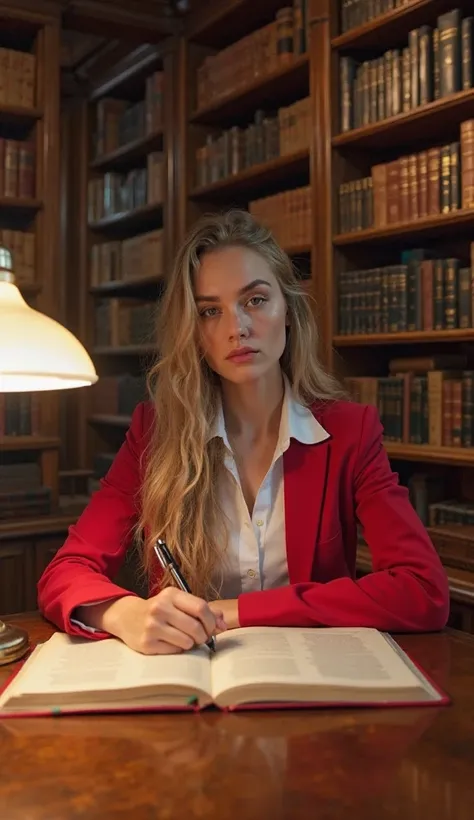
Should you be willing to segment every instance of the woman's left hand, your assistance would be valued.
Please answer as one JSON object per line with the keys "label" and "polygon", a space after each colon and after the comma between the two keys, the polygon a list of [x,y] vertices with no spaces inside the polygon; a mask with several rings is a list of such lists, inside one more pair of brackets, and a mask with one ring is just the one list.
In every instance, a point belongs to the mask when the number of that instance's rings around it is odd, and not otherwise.
{"label": "woman's left hand", "polygon": [[236,628],[240,627],[238,615],[238,599],[218,600],[209,602],[208,605],[214,613],[222,613],[223,617],[228,629]]}

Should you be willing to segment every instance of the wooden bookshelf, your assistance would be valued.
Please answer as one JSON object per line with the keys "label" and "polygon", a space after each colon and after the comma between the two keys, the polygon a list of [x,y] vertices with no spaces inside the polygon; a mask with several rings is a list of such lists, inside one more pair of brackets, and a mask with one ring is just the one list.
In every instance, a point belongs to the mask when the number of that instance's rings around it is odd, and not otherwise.
{"label": "wooden bookshelf", "polygon": [[414,109],[353,130],[335,135],[332,140],[333,147],[338,148],[347,147],[365,149],[372,148],[377,149],[396,148],[409,145],[416,146],[454,138],[462,121],[471,118],[474,100],[474,89],[467,89],[420,106]]}
{"label": "wooden bookshelf", "polygon": [[133,167],[137,160],[144,160],[150,152],[162,149],[163,139],[163,130],[159,129],[152,133],[139,138],[122,146],[111,152],[92,161],[90,165],[92,169],[103,171],[124,169]]}
{"label": "wooden bookshelf", "polygon": [[[253,4],[245,0],[227,0],[223,3],[210,2],[207,7],[191,12],[185,23],[186,41],[182,56],[183,78],[185,101],[179,117],[178,130],[183,136],[185,162],[177,160],[177,243],[182,240],[190,227],[202,213],[232,207],[250,207],[250,203],[268,197],[289,194],[296,188],[310,189],[310,177],[313,149],[312,128],[309,124],[306,138],[301,130],[293,143],[287,135],[284,115],[279,115],[278,110],[307,99],[308,123],[313,122],[309,95],[313,58],[308,46],[301,54],[299,45],[285,63],[278,53],[267,55],[268,73],[261,67],[258,76],[248,74],[245,86],[238,85],[239,65],[235,65],[236,81],[223,88],[220,97],[198,96],[199,73],[205,59],[219,53],[219,60],[227,59],[221,50],[239,43],[238,49],[258,47],[258,39],[241,44],[241,38],[251,36],[263,26],[276,25],[276,14],[282,7],[283,3],[269,0]],[[226,130],[238,127],[241,141],[233,160],[233,173],[225,175],[225,171],[213,166],[212,153],[206,153],[210,141],[219,140]],[[307,237],[292,231],[279,240],[304,276],[310,278],[313,237],[309,228]],[[252,148],[252,129],[262,129],[257,139],[260,148]],[[262,135],[270,122],[277,123],[276,132],[266,131],[268,139]],[[276,149],[273,141],[275,132],[281,142]],[[282,213],[286,213],[286,206],[282,202]]]}
{"label": "wooden bookshelf", "polygon": [[126,428],[130,425],[131,421],[131,416],[127,416],[99,414],[89,416],[89,422],[92,424],[109,426],[122,428]]}
{"label": "wooden bookshelf", "polygon": [[131,210],[115,213],[105,217],[95,222],[88,223],[91,231],[102,232],[106,232],[123,235],[124,231],[133,235],[136,231],[156,228],[161,227],[161,223],[163,208],[163,203],[151,203]]}
{"label": "wooden bookshelf", "polygon": [[163,280],[157,280],[156,276],[145,276],[147,275],[123,280],[115,280],[107,281],[95,286],[91,286],[89,289],[92,294],[122,294],[126,295],[134,292],[146,290],[158,291],[163,285]]}
{"label": "wooden bookshelf", "polygon": [[27,107],[20,105],[14,105],[0,104],[0,123],[5,124],[19,124],[25,126],[30,126],[43,117],[43,110],[38,107]]}
{"label": "wooden bookshelf", "polygon": [[[4,3],[2,7],[2,48],[7,50],[2,68],[3,100],[0,106],[0,123],[3,146],[0,200],[0,230],[4,233],[1,242],[9,247],[18,273],[18,287],[31,306],[48,315],[59,319],[60,305],[59,293],[59,125],[60,97],[59,77],[60,33],[59,10],[53,10],[52,4]],[[27,461],[40,466],[41,484],[51,489],[51,510],[53,517],[58,509],[59,490],[58,481],[60,447],[57,393],[47,392],[35,394],[36,408],[16,404],[16,398],[11,394],[2,395],[2,412],[6,413],[0,424],[6,435],[0,436],[0,462],[3,466]],[[6,538],[19,522],[29,517],[29,501],[25,498],[24,507],[18,509],[15,519],[1,521],[2,536]],[[0,556],[0,577],[8,578],[11,555]],[[35,435],[21,435],[27,428],[36,430]],[[27,239],[29,260],[25,266]],[[16,167],[18,172],[12,175],[11,169]]]}
{"label": "wooden bookshelf", "polygon": [[[453,6],[452,0],[406,0],[405,4],[381,14],[370,21],[332,38],[331,43],[333,49],[343,52],[349,50],[389,49],[405,42],[408,36],[409,31],[423,25],[435,25],[438,15],[450,10]],[[463,6],[462,0],[455,5]],[[469,6],[465,2],[464,6],[467,10]]]}
{"label": "wooden bookshelf", "polygon": [[435,447],[428,445],[417,445],[401,444],[397,442],[386,441],[384,445],[388,455],[391,459],[411,461],[444,465],[459,466],[472,465],[474,462],[474,448],[452,447]]}
{"label": "wooden bookshelf", "polygon": [[283,67],[276,71],[263,76],[247,86],[227,95],[207,106],[193,112],[189,118],[190,123],[221,126],[232,125],[247,119],[260,107],[268,108],[284,105],[299,97],[303,97],[309,93],[309,61],[307,53],[295,58],[291,64]]}
{"label": "wooden bookshelf", "polygon": [[[104,385],[144,382],[144,368],[156,352],[152,331],[154,304],[161,296],[164,276],[173,246],[173,205],[172,176],[168,172],[174,153],[172,118],[176,101],[176,79],[172,69],[176,59],[177,41],[173,37],[159,44],[123,45],[121,56],[111,61],[90,79],[88,97],[72,126],[78,125],[77,149],[81,156],[79,221],[81,228],[78,271],[80,284],[79,303],[80,335],[95,362],[100,382],[82,396],[78,416],[79,435],[72,465],[75,469],[92,470],[96,453],[116,453],[123,441],[127,426],[123,419],[130,416],[131,409],[121,410],[118,401],[119,390],[110,389],[110,396],[100,392]],[[120,329],[128,322],[130,343],[124,337],[119,345],[112,329],[112,312],[116,307],[121,317],[133,315],[122,311],[149,310],[142,322],[119,318]],[[162,176],[152,183],[153,158],[158,158]],[[102,192],[102,210],[92,207],[94,192]],[[106,256],[106,249],[114,245],[114,260]],[[128,390],[122,390],[120,401],[124,401]],[[123,207],[131,201],[135,207]],[[71,197],[75,187],[71,181]],[[104,130],[98,127],[103,120]],[[143,331],[138,337],[138,326]]]}
{"label": "wooden bookshelf", "polygon": [[[341,91],[341,61],[356,61],[348,66],[350,79],[363,61],[377,60],[388,51],[400,53],[409,48],[409,33],[422,26],[437,26],[438,16],[459,7],[463,18],[472,12],[472,4],[445,0],[412,0],[342,34],[339,28],[341,5],[338,0],[315,0],[311,47],[322,54],[321,75],[332,90],[329,103],[322,79],[317,79],[313,90],[320,128],[318,160],[313,170],[315,202],[319,203],[316,250],[319,268],[315,289],[326,363],[343,377],[367,377],[375,390],[374,379],[392,376],[393,382],[384,382],[387,391],[402,383],[389,363],[403,359],[430,359],[447,355],[464,356],[463,372],[473,368],[474,317],[461,328],[455,300],[455,322],[444,322],[445,279],[442,291],[425,292],[427,268],[422,275],[420,262],[408,291],[408,263],[416,265],[412,251],[426,249],[425,259],[459,259],[459,266],[469,269],[474,261],[471,251],[474,208],[462,208],[462,198],[450,200],[449,209],[441,200],[441,169],[439,212],[429,216],[393,221],[401,188],[391,181],[390,215],[380,220],[380,209],[386,207],[388,196],[372,173],[372,168],[448,145],[460,142],[462,122],[474,118],[474,87],[468,87],[446,96],[428,96],[429,102],[378,120],[382,98],[372,96],[372,110],[360,112],[353,122],[371,122],[341,133],[343,115],[354,102],[350,88]],[[443,500],[456,499],[470,505],[474,497],[474,446],[453,446],[449,425],[453,417],[442,391],[436,399],[425,372],[416,388],[425,380],[425,411],[415,418],[418,406],[404,381],[401,394],[391,394],[391,412],[381,382],[370,400],[377,405],[385,428],[384,448],[402,484],[407,485],[420,515],[428,515],[420,502],[420,493],[427,491],[428,506],[432,503],[430,481],[444,476]],[[388,302],[388,309],[401,308],[398,332],[379,332],[396,322],[383,319],[376,332],[350,332],[350,327],[356,327],[346,312],[358,309],[357,295],[350,294],[340,313],[339,278],[346,273],[356,289],[360,280],[363,300],[367,281],[364,272],[393,267],[404,266],[395,301]],[[365,215],[350,232],[346,213],[343,231],[340,227],[340,185],[371,179],[373,223]],[[474,573],[448,567],[452,600],[461,606],[469,604],[469,614],[462,621],[473,629]],[[436,325],[429,322],[429,311],[442,303],[444,330],[421,330]],[[357,569],[362,574],[373,570],[367,547],[358,550]],[[408,179],[410,211],[415,197],[420,197],[417,176]],[[361,302],[366,318],[360,317],[361,328],[370,327],[370,302]],[[417,295],[423,300],[414,320],[410,319]],[[384,57],[377,65],[385,73],[393,63]],[[382,297],[387,291],[377,289],[383,278],[374,280],[374,293]],[[402,423],[397,434],[391,427],[395,413]],[[384,115],[396,109],[383,97]],[[454,170],[449,195],[456,198]],[[415,434],[426,444],[409,443]],[[326,143],[332,146],[329,155],[323,150]],[[468,440],[456,435],[456,444]],[[374,312],[383,303],[374,301]],[[456,284],[453,299],[459,298]],[[383,87],[378,73],[379,93]]]}
{"label": "wooden bookshelf", "polygon": [[420,240],[432,237],[435,232],[437,236],[454,237],[466,231],[471,233],[474,225],[474,208],[467,210],[459,210],[447,213],[414,220],[411,222],[390,224],[383,228],[375,228],[357,231],[334,236],[333,241],[334,246],[346,246],[364,244],[377,244],[384,243],[389,239],[400,241],[411,240]]}
{"label": "wooden bookshelf", "polygon": [[59,448],[61,440],[57,437],[39,436],[0,436],[0,452],[25,451],[32,451],[53,450]]}
{"label": "wooden bookshelf", "polygon": [[243,192],[249,195],[254,191],[258,192],[262,185],[278,186],[282,182],[287,181],[290,175],[309,175],[309,151],[305,150],[293,154],[289,154],[278,157],[267,162],[254,165],[247,168],[234,175],[211,184],[192,190],[189,198],[196,200],[205,200],[213,196],[217,197],[221,195],[225,198]]}
{"label": "wooden bookshelf", "polygon": [[404,333],[382,333],[351,335],[335,335],[333,338],[333,344],[338,347],[385,345],[397,345],[414,343],[424,344],[449,343],[470,342],[474,341],[474,329],[470,328],[465,330],[459,329],[435,331],[408,331]]}

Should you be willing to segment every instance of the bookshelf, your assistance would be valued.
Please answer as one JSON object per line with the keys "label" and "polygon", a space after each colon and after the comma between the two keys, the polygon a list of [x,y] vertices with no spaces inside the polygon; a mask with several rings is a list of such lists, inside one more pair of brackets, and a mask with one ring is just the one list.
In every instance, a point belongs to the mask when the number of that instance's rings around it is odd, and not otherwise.
{"label": "bookshelf", "polygon": [[287,3],[274,0],[258,3],[241,2],[211,3],[185,17],[185,34],[178,53],[177,68],[185,97],[178,113],[179,157],[176,182],[177,210],[177,241],[181,241],[190,225],[203,213],[233,207],[245,207],[257,213],[270,226],[292,257],[303,279],[310,281],[313,244],[310,215],[311,193],[311,114],[310,87],[311,65],[304,21],[294,11],[298,8],[306,11],[307,3]]}
{"label": "bookshelf", "polygon": [[89,349],[100,377],[98,384],[82,395],[78,421],[79,437],[75,451],[74,466],[76,470],[92,470],[88,489],[93,489],[122,443],[134,406],[146,396],[144,370],[154,354],[153,327],[156,301],[161,295],[167,261],[171,251],[173,220],[167,156],[173,149],[169,77],[172,55],[170,43],[165,41],[159,45],[148,44],[132,47],[91,81],[87,100],[82,103],[80,115],[75,121],[80,123],[80,182],[79,307],[78,314],[79,334]]}
{"label": "bookshelf", "polygon": [[[325,135],[332,148],[320,159],[322,179],[332,178],[327,216],[320,232],[324,259],[316,297],[326,305],[323,331],[328,364],[342,376],[356,399],[377,404],[385,430],[385,449],[401,481],[409,487],[412,500],[448,569],[453,602],[472,608],[473,566],[467,557],[470,549],[474,557],[474,538],[469,515],[474,506],[474,449],[470,375],[473,364],[474,319],[473,308],[474,257],[472,242],[474,203],[470,191],[474,88],[472,59],[473,35],[472,3],[419,0],[386,4],[386,11],[374,17],[370,4],[359,3],[357,17],[354,5],[336,0],[314,0],[313,40],[319,40],[332,92],[324,111]],[[361,548],[358,567],[362,573],[370,570],[368,552]],[[439,515],[447,517],[448,529],[433,526]],[[473,628],[472,614],[455,622]]]}
{"label": "bookshelf", "polygon": [[[18,4],[1,4],[0,16],[0,242],[11,250],[18,285],[27,302],[46,314],[58,318],[59,182],[59,78],[58,74],[60,29],[59,16],[40,3],[37,10],[18,8]],[[0,394],[0,520],[4,534],[19,519],[30,521],[57,515],[59,492],[59,432],[58,401],[54,393]],[[9,576],[8,561],[2,561],[0,575]]]}

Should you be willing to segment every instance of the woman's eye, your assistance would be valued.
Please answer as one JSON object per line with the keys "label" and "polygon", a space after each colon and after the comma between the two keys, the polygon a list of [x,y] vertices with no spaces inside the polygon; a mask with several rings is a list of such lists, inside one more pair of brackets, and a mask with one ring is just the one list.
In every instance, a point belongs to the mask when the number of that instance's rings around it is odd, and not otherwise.
{"label": "woman's eye", "polygon": [[217,308],[213,307],[209,307],[200,312],[200,316],[203,318],[209,318],[216,315],[217,311]]}
{"label": "woman's eye", "polygon": [[249,304],[254,307],[257,307],[266,301],[265,297],[259,296],[254,296],[249,300]]}

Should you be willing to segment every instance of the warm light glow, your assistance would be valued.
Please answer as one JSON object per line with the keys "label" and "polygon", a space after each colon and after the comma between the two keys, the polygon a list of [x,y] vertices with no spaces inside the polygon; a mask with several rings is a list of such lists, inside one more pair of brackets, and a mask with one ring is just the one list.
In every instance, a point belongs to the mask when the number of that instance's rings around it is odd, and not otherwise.
{"label": "warm light glow", "polygon": [[28,306],[16,286],[10,282],[0,281],[0,392],[23,392],[68,389],[94,384],[98,379],[93,363],[85,349],[71,332],[54,320]]}

